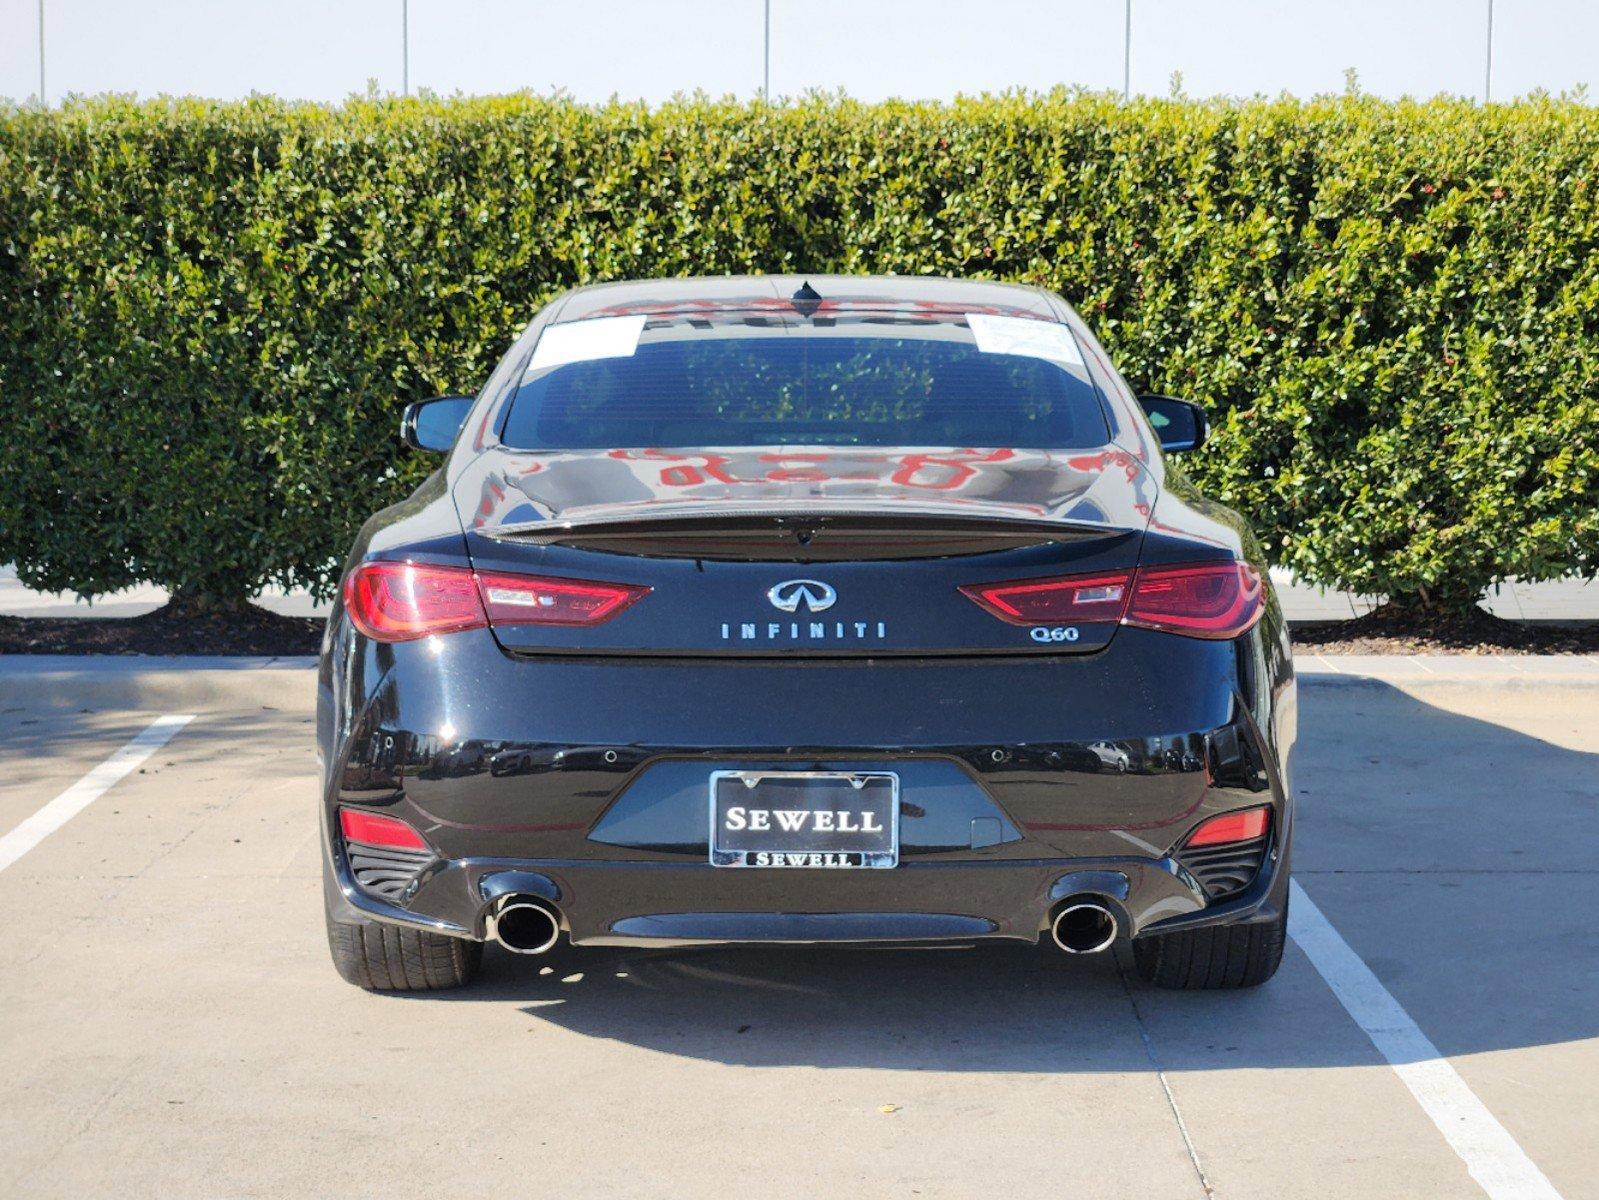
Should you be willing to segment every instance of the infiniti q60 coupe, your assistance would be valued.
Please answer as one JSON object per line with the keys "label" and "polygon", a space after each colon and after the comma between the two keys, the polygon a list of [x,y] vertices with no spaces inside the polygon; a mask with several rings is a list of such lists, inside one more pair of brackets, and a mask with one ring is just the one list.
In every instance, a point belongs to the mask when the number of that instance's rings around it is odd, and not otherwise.
{"label": "infiniti q60 coupe", "polygon": [[1284,623],[1256,542],[1239,515],[1199,495],[1166,456],[1201,446],[1209,426],[1198,407],[1169,397],[1134,395],[1079,317],[1059,297],[1033,288],[939,279],[770,276],[610,284],[576,289],[543,308],[476,396],[444,396],[406,409],[403,439],[443,459],[414,495],[374,516],[359,533],[322,646],[318,704],[327,929],[336,969],[366,989],[434,989],[468,982],[489,938],[519,954],[582,953],[567,947],[726,944],[970,945],[999,940],[1080,955],[1117,949],[1148,982],[1175,988],[1243,988],[1268,980],[1280,962],[1287,920],[1295,695]]}

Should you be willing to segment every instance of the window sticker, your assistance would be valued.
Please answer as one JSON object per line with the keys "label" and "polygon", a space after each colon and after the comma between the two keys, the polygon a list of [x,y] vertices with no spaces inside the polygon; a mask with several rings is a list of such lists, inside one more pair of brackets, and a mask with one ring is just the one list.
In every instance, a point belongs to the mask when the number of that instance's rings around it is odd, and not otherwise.
{"label": "window sticker", "polygon": [[1051,321],[973,313],[967,313],[965,318],[980,352],[1034,357],[1079,367],[1085,366],[1081,352],[1070,330],[1066,325]]}
{"label": "window sticker", "polygon": [[550,368],[577,362],[633,356],[648,317],[642,315],[594,318],[549,326],[541,333],[527,370],[527,375]]}

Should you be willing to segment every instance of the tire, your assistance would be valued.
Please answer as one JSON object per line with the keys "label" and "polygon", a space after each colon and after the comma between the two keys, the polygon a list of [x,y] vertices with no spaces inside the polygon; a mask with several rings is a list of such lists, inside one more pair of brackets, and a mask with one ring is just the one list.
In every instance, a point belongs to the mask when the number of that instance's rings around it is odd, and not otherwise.
{"label": "tire", "polygon": [[366,920],[335,919],[333,911],[326,911],[328,945],[336,969],[347,982],[371,991],[426,991],[459,987],[469,982],[477,972],[482,956],[483,943]]}
{"label": "tire", "polygon": [[1254,987],[1266,982],[1276,973],[1282,957],[1287,929],[1287,898],[1278,919],[1264,923],[1213,926],[1141,938],[1133,942],[1134,965],[1141,979],[1158,987],[1183,990],[1210,990]]}

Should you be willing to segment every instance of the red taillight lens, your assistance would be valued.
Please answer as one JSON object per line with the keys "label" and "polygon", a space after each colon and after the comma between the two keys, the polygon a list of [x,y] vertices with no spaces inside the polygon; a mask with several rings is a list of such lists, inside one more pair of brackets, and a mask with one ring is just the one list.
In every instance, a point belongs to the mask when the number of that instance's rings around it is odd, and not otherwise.
{"label": "red taillight lens", "polygon": [[418,832],[405,822],[396,818],[342,808],[339,813],[341,830],[346,840],[370,845],[404,849],[428,849],[427,844]]}
{"label": "red taillight lens", "polygon": [[484,572],[478,576],[483,601],[491,625],[530,624],[597,625],[611,619],[652,590],[644,586]]}
{"label": "red taillight lens", "polygon": [[1124,620],[1126,624],[1207,639],[1229,639],[1243,634],[1257,622],[1263,610],[1264,594],[1262,578],[1256,569],[1242,562],[1225,562],[1139,568]]}
{"label": "red taillight lens", "polygon": [[410,563],[374,561],[359,565],[346,580],[344,592],[345,606],[353,623],[366,636],[383,642],[396,642],[485,626],[486,619],[471,569]]}
{"label": "red taillight lens", "polygon": [[493,625],[532,624],[563,625],[596,625],[610,619],[650,591],[649,587],[502,573],[477,574],[468,568],[397,562],[373,561],[358,566],[347,579],[344,591],[346,609],[353,623],[365,635],[379,641],[396,642]]}
{"label": "red taillight lens", "polygon": [[1264,835],[1269,825],[1270,810],[1267,806],[1219,815],[1210,819],[1201,824],[1185,843],[1188,848],[1252,841]]}
{"label": "red taillight lens", "polygon": [[1257,622],[1263,610],[1264,592],[1261,574],[1248,564],[1233,561],[1146,567],[1130,572],[1021,580],[959,587],[961,592],[997,618],[1012,624],[1117,622],[1207,639],[1229,639],[1244,633]]}
{"label": "red taillight lens", "polygon": [[1131,572],[1104,574],[962,586],[959,591],[1001,620],[1018,625],[1064,622],[1072,623],[1111,622],[1120,620],[1126,607]]}

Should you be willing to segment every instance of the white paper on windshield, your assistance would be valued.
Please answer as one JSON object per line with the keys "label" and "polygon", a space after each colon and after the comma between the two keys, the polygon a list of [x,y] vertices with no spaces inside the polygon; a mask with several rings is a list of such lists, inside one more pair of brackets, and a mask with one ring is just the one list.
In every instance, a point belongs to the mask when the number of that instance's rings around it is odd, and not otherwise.
{"label": "white paper on windshield", "polygon": [[1070,330],[1066,325],[1051,321],[973,313],[966,313],[965,318],[980,352],[1034,357],[1081,367],[1085,365],[1082,354]]}
{"label": "white paper on windshield", "polygon": [[647,319],[645,315],[594,318],[549,326],[540,334],[527,374],[571,363],[611,358],[630,357],[634,354]]}

